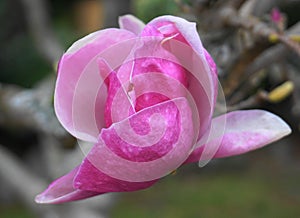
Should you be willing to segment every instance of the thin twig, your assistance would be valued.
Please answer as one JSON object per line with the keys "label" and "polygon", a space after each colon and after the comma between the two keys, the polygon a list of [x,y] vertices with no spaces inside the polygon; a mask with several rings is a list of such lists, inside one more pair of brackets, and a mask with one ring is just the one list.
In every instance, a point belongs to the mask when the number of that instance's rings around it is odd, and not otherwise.
{"label": "thin twig", "polygon": [[261,106],[264,101],[265,103],[268,99],[267,94],[265,91],[261,90],[262,91],[259,91],[254,95],[251,96],[245,100],[241,101],[236,104],[232,105],[226,105],[226,107],[221,106],[223,105],[217,104],[216,108],[222,112],[220,113],[223,113],[237,110],[253,108]]}
{"label": "thin twig", "polygon": [[288,37],[279,33],[275,30],[270,27],[266,24],[258,20],[257,18],[253,17],[246,17],[246,18],[239,15],[236,10],[230,7],[227,7],[221,10],[221,17],[227,25],[234,27],[241,28],[245,29],[251,32],[254,36],[258,37],[262,37],[267,39],[272,35],[273,35],[277,36],[280,41],[293,51],[300,56],[300,48],[299,44],[295,42]]}

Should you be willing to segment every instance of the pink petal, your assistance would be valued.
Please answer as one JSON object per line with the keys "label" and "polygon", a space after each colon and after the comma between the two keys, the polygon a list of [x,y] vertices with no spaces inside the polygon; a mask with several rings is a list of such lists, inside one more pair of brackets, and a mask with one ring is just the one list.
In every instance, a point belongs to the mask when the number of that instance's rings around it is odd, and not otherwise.
{"label": "pink petal", "polygon": [[126,15],[119,17],[119,25],[121,29],[125,29],[132,32],[137,35],[139,35],[143,29],[145,25],[142,21],[135,17],[136,16],[131,15],[127,14],[129,15]]}
{"label": "pink petal", "polygon": [[179,60],[179,64],[190,72],[188,76],[189,86],[189,90],[196,102],[201,123],[199,134],[199,138],[202,136],[208,127],[212,116],[217,94],[217,69],[215,63],[207,52],[203,47],[196,28],[196,24],[187,21],[181,18],[173,16],[161,16],[150,21],[146,26],[141,34],[143,36],[156,36],[165,37],[166,40],[162,42],[163,47],[172,54]]}
{"label": "pink petal", "polygon": [[[76,187],[85,190],[100,192],[107,191],[120,191],[120,187],[115,186],[111,189],[107,190],[99,178],[104,174],[111,178],[115,178],[117,184],[123,181],[126,187],[133,182],[139,185],[147,184],[152,181],[164,176],[173,171],[183,163],[190,153],[196,140],[191,111],[188,103],[185,98],[179,98],[171,101],[167,101],[142,110],[125,120],[118,123],[114,123],[110,128],[102,131],[98,142],[92,149],[83,163],[75,180]],[[99,170],[99,174],[90,173],[90,162]],[[130,186],[130,190],[134,190],[134,186]]]}
{"label": "pink petal", "polygon": [[[114,125],[114,128],[107,130],[103,130],[101,137],[106,146],[116,154],[126,160],[137,162],[149,162],[160,158],[164,156],[172,150],[175,143],[179,139],[181,128],[180,115],[179,117],[180,112],[175,103],[173,105],[170,100],[169,103],[153,107],[150,109],[146,109],[137,115],[132,116],[129,120],[128,126],[125,126],[123,121],[119,126]],[[129,142],[123,139],[128,135],[135,138]],[[164,120],[159,117],[155,118],[156,113],[164,118]],[[136,140],[136,136],[140,138],[141,141]],[[149,122],[153,123],[152,127]],[[161,122],[161,120],[166,122],[167,123]]]}
{"label": "pink petal", "polygon": [[[181,34],[184,39],[199,55],[203,55],[203,47],[197,31],[196,28],[196,23],[192,22],[190,22],[182,18],[174,16],[168,15],[164,16],[161,16],[154,19],[147,24],[142,35],[147,35],[149,36],[154,34],[154,32],[151,32],[147,33],[149,28],[153,29],[152,30],[156,29],[156,31],[162,34],[170,36],[171,35],[170,33],[174,34],[179,33]],[[176,28],[172,25],[169,24],[174,24]]]}
{"label": "pink petal", "polygon": [[186,71],[179,65],[169,60],[150,57],[152,58],[141,58],[136,60],[134,69],[133,74],[132,82],[134,85],[135,97],[136,95],[135,103],[135,107],[137,111],[150,106],[157,104],[161,102],[180,97],[185,97],[189,94],[186,85],[187,87]]}
{"label": "pink petal", "polygon": [[[136,46],[132,49],[131,53],[124,63],[117,69],[117,73],[109,76],[108,93],[108,98],[106,104],[106,117],[113,117],[113,113],[117,119],[111,120],[108,124],[121,121],[120,117],[124,119],[130,115],[128,105],[123,103],[123,100],[128,100],[132,105],[134,109],[138,111],[142,109],[167,100],[179,97],[187,97],[187,85],[186,70],[176,63],[174,56],[161,47],[161,38],[151,38],[147,37],[136,40]],[[117,105],[117,107],[112,107],[113,105]]]}
{"label": "pink petal", "polygon": [[[74,181],[74,185],[78,190],[82,190],[82,192],[90,192],[94,193],[95,192],[105,193],[110,192],[126,192],[135,191],[148,188],[157,182],[159,180],[155,180],[144,182],[130,182],[117,179],[109,176],[98,169],[86,158],[83,162],[79,172],[76,177]],[[91,191],[95,189],[97,191]]]}
{"label": "pink petal", "polygon": [[136,60],[135,61],[135,66],[133,70],[133,76],[139,75],[145,73],[162,73],[168,76],[177,80],[185,86],[189,85],[188,84],[187,78],[186,74],[188,73],[184,68],[177,63],[172,61],[176,57],[172,57],[172,54],[168,54],[162,55],[160,58],[160,55],[151,55],[149,54],[150,57],[140,58]]}
{"label": "pink petal", "polygon": [[[102,98],[106,99],[106,88],[103,84],[103,79],[100,75],[97,62],[98,58],[102,58],[110,61],[109,65],[113,65],[117,60],[111,57],[115,55],[117,49],[120,56],[127,56],[130,51],[130,46],[125,46],[122,50],[112,47],[123,41],[134,37],[134,34],[126,30],[112,29],[106,29],[92,34],[74,43],[68,51],[64,55],[60,61],[58,71],[58,75],[55,92],[54,103],[56,113],[58,118],[64,127],[73,135],[83,140],[91,141],[95,141],[99,133],[101,128],[105,126],[104,117],[102,117],[96,120],[94,111],[96,106],[101,114],[104,115],[104,107],[105,102],[101,101],[96,102],[100,105],[95,106],[95,101],[98,92],[103,93]],[[74,115],[76,115],[76,119],[74,122]]]}
{"label": "pink petal", "polygon": [[[130,100],[116,73],[110,68],[104,60],[99,60],[99,68],[101,69],[105,69],[109,68],[111,70],[103,70],[106,72],[110,72],[109,74],[101,75],[105,80],[108,92],[107,97],[103,99],[103,92],[98,92],[98,95],[96,105],[102,105],[101,102],[106,102],[105,105],[104,117],[106,125],[108,128],[112,123],[121,121],[129,116],[129,111],[132,107]],[[103,116],[103,112],[99,108],[95,108],[96,114],[95,112],[96,119],[100,119],[100,116]]]}
{"label": "pink petal", "polygon": [[218,70],[216,65],[214,61],[210,55],[207,51],[208,50],[204,49],[204,55],[206,59],[210,69],[211,74],[214,87],[213,86],[214,92],[214,100],[213,105],[215,105],[217,99],[218,91]]}
{"label": "pink petal", "polygon": [[193,97],[195,101],[197,108],[197,112],[201,121],[200,125],[199,138],[203,136],[209,125],[211,121],[217,94],[217,76],[215,72],[215,68],[213,64],[208,62],[208,59],[211,63],[212,59],[204,52],[204,56],[200,55],[193,49],[189,46],[176,40],[171,39],[167,40],[163,43],[164,48],[174,55],[178,60],[182,67],[183,67],[190,73],[187,76],[188,86],[188,90]]}
{"label": "pink petal", "polygon": [[[247,110],[243,111],[235,111],[218,117],[213,119],[213,126],[211,135],[217,136],[209,141],[204,145],[200,144],[188,158],[185,163],[195,162],[199,160],[205,146],[218,146],[217,152],[214,154],[214,158],[219,158],[242,154],[259,148],[278,140],[291,133],[290,127],[279,117],[269,112],[261,110]],[[225,118],[227,125],[223,126]],[[221,130],[225,132],[217,132]]]}
{"label": "pink petal", "polygon": [[76,189],[73,186],[73,182],[74,178],[78,171],[78,167],[77,167],[69,173],[62,177],[52,182],[46,190],[40,194],[36,196],[35,201],[38,203],[45,203],[53,204],[62,203],[70,201],[78,200],[90,197],[97,195],[102,193],[88,191],[84,191]]}
{"label": "pink petal", "polygon": [[[201,110],[197,110],[194,98],[190,94],[188,89],[189,83],[187,75],[189,72],[181,66],[177,58],[171,53],[165,50],[161,45],[163,38],[159,37],[141,37],[137,42],[138,45],[132,51],[131,59],[127,59],[128,61],[121,66],[117,73],[117,77],[122,79],[122,86],[129,88],[128,83],[132,84],[132,88],[130,92],[128,90],[127,92],[135,106],[135,110],[138,111],[142,109],[167,100],[182,97],[186,97],[191,105],[193,105],[192,109],[196,120],[199,120],[198,113],[201,111],[203,126],[201,122],[201,127],[205,130],[205,122],[210,121],[206,114],[210,112],[210,105],[204,92],[202,92],[204,96],[202,100],[197,99],[202,105]],[[124,107],[116,107],[115,112],[121,114],[128,116],[128,107],[122,106]],[[122,100],[120,97],[118,101],[114,99],[116,103]],[[195,128],[199,130],[199,126]],[[208,107],[208,110],[203,110]],[[190,48],[186,45],[184,46]]]}
{"label": "pink petal", "polygon": [[[169,173],[181,165],[181,164],[188,156],[192,149],[193,145],[196,140],[194,136],[191,112],[185,98],[179,98],[172,101],[168,101],[140,111],[127,119],[113,125],[108,129],[104,129],[101,134],[98,144],[93,147],[91,151],[80,166],[76,168],[68,174],[56,180],[42,193],[35,198],[38,203],[60,203],[82,199],[108,192],[112,192],[133,191],[148,188],[158,181],[156,177],[160,177]],[[159,154],[155,160],[147,160],[148,154]],[[141,180],[141,173],[143,179],[147,178],[149,180],[136,182],[127,180]],[[172,148],[164,143],[173,142]],[[115,177],[125,176],[126,180],[122,180]],[[108,144],[108,150],[103,146],[104,142]],[[129,151],[122,150],[122,146]],[[110,152],[116,151],[115,155]],[[122,160],[121,156],[127,158]],[[102,172],[103,168],[107,173]],[[115,135],[116,131],[120,135]],[[109,174],[115,175],[113,178]],[[149,123],[143,123],[148,120]],[[138,126],[142,129],[135,128]],[[149,153],[145,155],[145,151]],[[153,177],[152,173],[156,173]],[[129,128],[130,126],[134,129]]]}
{"label": "pink petal", "polygon": [[173,38],[187,44],[199,55],[201,59],[207,60],[212,76],[213,83],[217,86],[217,69],[215,64],[213,60],[209,54],[202,45],[199,35],[196,28],[196,23],[188,21],[182,18],[174,16],[166,15],[168,16],[164,16],[158,17],[149,22],[144,29],[141,36],[149,36],[162,35],[166,37],[171,37],[169,36],[178,34],[183,37],[177,37]]}

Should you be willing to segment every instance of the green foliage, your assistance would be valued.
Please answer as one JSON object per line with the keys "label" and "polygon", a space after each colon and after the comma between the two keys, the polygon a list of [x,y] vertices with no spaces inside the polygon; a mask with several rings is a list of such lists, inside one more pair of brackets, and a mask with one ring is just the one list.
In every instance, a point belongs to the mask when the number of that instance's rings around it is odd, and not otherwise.
{"label": "green foliage", "polygon": [[17,205],[13,206],[10,206],[6,207],[2,206],[2,208],[0,205],[0,217],[3,218],[32,218],[34,217],[32,213],[31,213],[26,209],[22,206]]}
{"label": "green foliage", "polygon": [[0,58],[0,83],[11,83],[26,87],[30,87],[50,72],[51,68],[46,63],[38,52],[31,36],[27,28],[25,16],[21,2],[15,3],[12,1],[4,0],[0,2],[0,23],[1,27],[0,38],[0,45],[1,49]]}
{"label": "green foliage", "polygon": [[[133,193],[124,193],[119,203],[114,209],[112,214],[112,218],[116,218],[120,217],[125,218],[137,217],[150,218],[162,217],[167,218],[182,218],[186,217],[193,218],[239,218],[237,217],[250,218],[254,217],[261,218],[271,218],[300,217],[299,205],[300,197],[295,195],[291,195],[290,190],[299,190],[297,183],[300,181],[300,177],[293,174],[282,176],[281,172],[271,170],[275,166],[270,166],[268,169],[256,166],[251,169],[233,170],[223,169],[215,171],[199,169],[197,174],[192,174],[184,172],[185,169],[179,170],[178,174],[174,176],[169,176],[161,181],[157,184],[149,189]],[[190,169],[194,172],[197,169]],[[186,168],[192,167],[188,165]]]}
{"label": "green foliage", "polygon": [[38,81],[44,77],[51,71],[51,67],[47,65],[35,48],[35,46],[32,40],[28,34],[23,33],[16,36],[12,38],[7,42],[1,42],[1,53],[0,58],[1,68],[0,77],[0,81],[6,83],[11,83],[20,85],[24,87],[30,87]]}
{"label": "green foliage", "polygon": [[[28,28],[21,3],[15,4],[8,0],[0,1],[0,23],[2,27],[2,31],[0,33],[0,45],[1,49],[0,58],[0,82],[3,83],[16,84],[25,87],[30,88],[46,76],[54,71],[52,66],[47,63],[38,51],[36,45]],[[58,35],[59,40],[66,48],[79,37],[72,28],[71,9],[66,12],[66,8],[72,8],[71,2],[52,1],[54,10],[51,10],[54,27],[54,32]],[[9,19],[6,18],[9,14]]]}
{"label": "green foliage", "polygon": [[6,1],[2,1],[4,0],[0,1],[0,15],[3,14],[4,14],[6,6]]}
{"label": "green foliage", "polygon": [[134,0],[133,3],[135,10],[137,18],[138,17],[145,22],[149,21],[155,17],[162,15],[171,14],[175,15],[174,14],[178,13],[178,8],[174,0],[163,0],[165,1],[157,0]]}

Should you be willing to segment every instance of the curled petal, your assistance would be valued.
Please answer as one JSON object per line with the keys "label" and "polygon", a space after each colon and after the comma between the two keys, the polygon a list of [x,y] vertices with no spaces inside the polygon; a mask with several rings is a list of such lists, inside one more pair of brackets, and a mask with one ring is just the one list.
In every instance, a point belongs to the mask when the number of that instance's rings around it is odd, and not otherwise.
{"label": "curled petal", "polygon": [[190,22],[182,18],[168,15],[164,16],[161,16],[154,19],[147,24],[142,33],[142,36],[146,35],[150,36],[162,34],[167,37],[169,37],[173,35],[179,34],[183,37],[178,37],[180,38],[177,38],[183,42],[187,42],[196,52],[200,54],[199,55],[203,54],[203,47],[197,31],[196,28],[196,23]]}
{"label": "curled petal", "polygon": [[[206,60],[208,63],[206,71],[211,74],[213,83],[214,83],[214,87],[217,87],[217,69],[215,63],[206,50],[203,46],[196,28],[196,23],[190,22],[182,18],[168,15],[164,16],[158,17],[149,22],[144,29],[141,35],[144,36],[163,36],[165,37],[176,36],[172,38],[187,44],[200,56],[200,59]],[[217,95],[217,93],[214,94]],[[189,57],[191,56],[186,56]]]}
{"label": "curled petal", "polygon": [[102,172],[98,169],[87,159],[85,159],[82,164],[81,168],[74,181],[74,186],[77,190],[81,190],[83,192],[90,192],[94,193],[96,192],[100,194],[104,193],[113,192],[126,192],[135,191],[148,188],[157,182],[159,180],[155,180],[144,182],[131,182],[117,179],[110,176]]}
{"label": "curled petal", "polygon": [[[217,146],[219,147],[213,158],[219,158],[242,154],[259,148],[278,140],[291,133],[290,127],[279,117],[269,112],[261,110],[247,110],[243,111],[236,111],[217,117],[212,120],[214,128],[211,129],[212,133],[209,134],[216,136],[215,138],[211,138],[205,145],[199,145],[193,152],[186,161],[186,163],[194,162],[198,161],[203,151],[204,146]],[[224,130],[224,119],[226,119],[226,125]],[[221,130],[225,132],[217,132]]]}
{"label": "curled petal", "polygon": [[196,24],[174,16],[161,16],[150,21],[146,26],[140,36],[155,36],[164,37],[165,39],[162,43],[163,47],[178,59],[181,66],[188,70],[190,73],[187,77],[189,82],[188,86],[189,90],[196,102],[201,122],[201,125],[199,133],[199,140],[209,126],[212,116],[216,100],[218,83],[217,82],[217,69],[213,60],[208,53],[203,47],[196,28]]}
{"label": "curled petal", "polygon": [[[60,61],[58,69],[58,76],[56,84],[54,100],[55,111],[59,120],[68,131],[79,139],[90,141],[95,141],[100,131],[99,128],[105,127],[104,116],[97,120],[94,119],[95,100],[99,91],[103,93],[102,98],[106,99],[106,89],[103,83],[103,79],[100,75],[97,62],[99,58],[107,59],[113,55],[108,52],[103,52],[120,42],[134,37],[134,34],[126,30],[114,29],[106,29],[87,36],[77,42],[65,53]],[[105,102],[101,101],[97,101],[99,105],[95,106],[101,111],[104,111],[105,106]],[[119,55],[122,56],[127,55],[129,48],[124,48]],[[76,124],[74,124],[74,113],[77,117]],[[80,98],[80,103],[76,102]]]}
{"label": "curled petal", "polygon": [[[92,164],[85,158],[84,163],[84,170],[78,171],[81,167],[80,165],[65,175],[52,182],[46,190],[40,194],[36,196],[35,201],[42,204],[57,204],[64,203],[72,201],[80,200],[109,192],[119,192],[134,191],[147,188],[151,186],[159,180],[156,180],[145,182],[136,183],[119,180],[111,177],[105,174],[100,171]],[[92,191],[96,187],[98,191]],[[87,174],[85,170],[88,170]],[[86,189],[88,190],[81,190]]]}
{"label": "curled petal", "polygon": [[[107,97],[106,99],[103,99],[103,92],[98,92],[98,96],[97,101],[101,101],[96,104],[97,106],[102,105],[101,102],[105,102],[106,101],[105,107],[104,118],[106,123],[106,127],[108,127],[113,124],[112,123],[121,121],[127,117],[129,109],[132,108],[129,97],[128,96],[117,75],[114,71],[110,70],[109,74],[104,76],[102,75],[105,80],[107,87],[108,92]],[[105,69],[108,67],[106,63],[102,60],[100,60],[99,63],[99,68],[101,69]],[[102,114],[104,113],[101,114],[101,110],[96,108],[97,113],[95,115],[97,119],[101,119],[100,115],[104,115]],[[111,114],[113,110],[115,113]],[[116,108],[118,109],[114,109],[114,107]],[[117,100],[114,99],[116,98]]]}
{"label": "curled petal", "polygon": [[79,190],[74,188],[73,183],[74,178],[78,171],[79,166],[78,168],[77,166],[76,168],[64,176],[52,182],[46,190],[40,194],[36,196],[35,200],[37,203],[54,204],[62,203],[71,201],[78,200],[90,197],[101,194],[97,192]]}
{"label": "curled petal", "polygon": [[145,24],[140,20],[134,16],[129,14],[128,15],[120,16],[119,19],[119,25],[121,29],[125,29],[132,32],[137,35],[139,35],[145,26]]}
{"label": "curled petal", "polygon": [[[85,164],[87,161],[91,163],[101,172],[115,179],[130,182],[148,182],[164,176],[171,172],[181,165],[192,151],[195,140],[195,136],[191,111],[188,103],[185,98],[179,98],[167,101],[142,110],[122,121],[118,123],[114,123],[111,127],[102,131],[97,144],[92,149],[81,166],[78,176],[75,180],[77,184],[81,184],[80,189],[101,192],[103,187],[96,185],[101,183],[95,175],[90,173],[90,166]],[[89,174],[89,180],[84,179]]]}
{"label": "curled petal", "polygon": [[[142,110],[125,120],[118,123],[114,123],[111,127],[102,131],[98,142],[84,160],[81,165],[66,175],[53,182],[44,192],[36,197],[36,201],[40,203],[59,203],[81,199],[108,192],[116,192],[133,191],[150,187],[161,177],[169,173],[181,165],[191,152],[195,141],[191,113],[187,102],[184,97],[172,100]],[[154,158],[147,159],[149,156]],[[123,177],[125,180],[118,178]]]}
{"label": "curled petal", "polygon": [[215,104],[216,97],[217,93],[217,77],[210,67],[208,62],[205,56],[199,55],[195,50],[183,43],[177,40],[170,39],[163,42],[163,47],[175,56],[178,60],[182,67],[184,67],[189,73],[187,74],[188,82],[188,89],[190,93],[193,97],[196,103],[199,117],[201,122],[200,125],[199,138],[203,136],[210,124]]}

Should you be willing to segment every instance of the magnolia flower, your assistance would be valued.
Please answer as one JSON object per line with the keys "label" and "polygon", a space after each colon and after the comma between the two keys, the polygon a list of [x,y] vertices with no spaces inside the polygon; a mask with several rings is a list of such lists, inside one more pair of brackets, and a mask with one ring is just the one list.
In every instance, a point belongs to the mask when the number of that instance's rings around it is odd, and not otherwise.
{"label": "magnolia flower", "polygon": [[67,174],[56,180],[42,193],[35,198],[37,203],[60,203],[82,199],[109,192],[128,192],[147,188],[185,163],[198,162],[203,166],[211,159],[241,154],[261,147],[281,138],[291,132],[290,128],[285,122],[275,115],[262,110],[235,111],[212,119],[217,93],[217,69],[215,63],[203,46],[198,35],[195,24],[178,17],[170,16],[157,17],[146,25],[130,14],[119,18],[120,29],[110,28],[93,33],[74,43],[63,56],[59,63],[54,102],[57,117],[66,130],[79,139],[94,144],[80,165]]}

